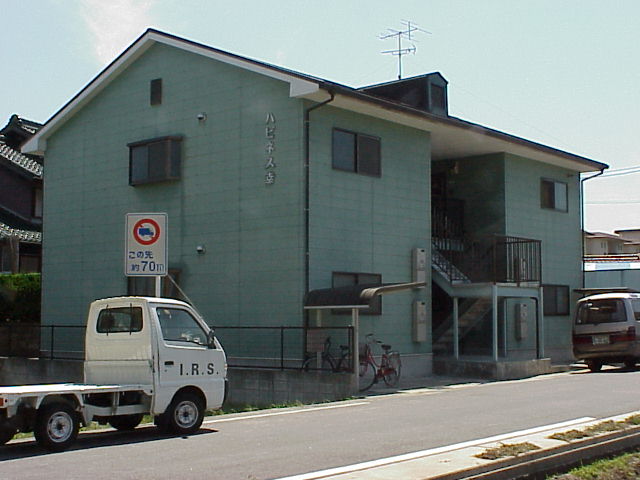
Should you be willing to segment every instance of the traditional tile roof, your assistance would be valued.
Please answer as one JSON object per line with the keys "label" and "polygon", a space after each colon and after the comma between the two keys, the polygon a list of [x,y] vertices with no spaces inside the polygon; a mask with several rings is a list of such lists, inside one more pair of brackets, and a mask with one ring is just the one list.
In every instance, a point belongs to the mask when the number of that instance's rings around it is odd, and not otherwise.
{"label": "traditional tile roof", "polygon": [[43,174],[43,166],[39,163],[32,159],[15,150],[4,143],[0,143],[0,157],[4,158],[32,174],[41,178]]}
{"label": "traditional tile roof", "polygon": [[41,243],[42,239],[42,233],[35,231],[23,230],[12,228],[5,224],[0,222],[0,238],[6,238],[17,237],[21,241],[29,243]]}

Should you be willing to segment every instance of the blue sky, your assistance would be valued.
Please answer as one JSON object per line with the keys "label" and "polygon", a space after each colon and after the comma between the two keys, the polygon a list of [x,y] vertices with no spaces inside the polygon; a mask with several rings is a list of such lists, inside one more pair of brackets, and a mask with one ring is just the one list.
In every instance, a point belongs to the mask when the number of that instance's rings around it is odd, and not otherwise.
{"label": "blue sky", "polygon": [[[360,86],[396,79],[398,58],[380,53],[395,47],[395,42],[377,39],[388,28],[402,28],[401,19],[410,20],[431,33],[418,34],[417,53],[403,57],[403,77],[439,70],[449,80],[449,114],[606,163],[616,170],[640,166],[640,121],[640,1],[634,0],[373,0],[232,0],[0,0],[2,52],[0,123],[5,124],[12,112],[43,123],[149,26],[228,51],[351,86]],[[640,227],[640,167],[637,173],[616,172],[585,183],[586,228],[596,230]]]}

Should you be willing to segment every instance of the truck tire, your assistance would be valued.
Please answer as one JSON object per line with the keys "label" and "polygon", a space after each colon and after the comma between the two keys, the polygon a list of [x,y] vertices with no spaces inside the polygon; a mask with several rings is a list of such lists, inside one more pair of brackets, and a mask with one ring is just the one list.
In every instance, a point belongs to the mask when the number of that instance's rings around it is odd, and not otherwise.
{"label": "truck tire", "polygon": [[199,396],[188,392],[177,394],[158,423],[159,428],[172,433],[180,435],[192,434],[198,430],[203,422],[205,409],[202,401]]}
{"label": "truck tire", "polygon": [[109,420],[110,425],[114,428],[120,431],[130,431],[135,429],[139,425],[143,418],[143,414],[132,414],[128,415],[120,415],[111,417]]}
{"label": "truck tire", "polygon": [[16,429],[8,426],[2,425],[0,425],[0,445],[3,445],[10,441],[16,433]]}
{"label": "truck tire", "polygon": [[57,452],[65,450],[76,440],[79,429],[79,417],[76,411],[69,404],[60,402],[48,404],[40,408],[37,413],[34,431],[34,435],[37,442],[44,448],[53,452]]}

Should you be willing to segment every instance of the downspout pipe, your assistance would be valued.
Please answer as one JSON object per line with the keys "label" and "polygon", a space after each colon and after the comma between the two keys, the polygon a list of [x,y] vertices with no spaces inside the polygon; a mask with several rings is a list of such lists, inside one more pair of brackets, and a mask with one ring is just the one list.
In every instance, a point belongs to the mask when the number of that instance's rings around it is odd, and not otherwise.
{"label": "downspout pipe", "polygon": [[582,247],[582,257],[581,261],[582,267],[582,289],[586,288],[585,260],[584,260],[586,252],[585,231],[585,223],[584,192],[584,182],[600,176],[604,174],[605,169],[609,167],[604,167],[598,173],[580,180],[580,187],[581,209],[581,225]]}
{"label": "downspout pipe", "polygon": [[[318,103],[304,110],[304,203],[304,253],[305,257],[304,280],[304,290],[305,294],[309,292],[310,284],[310,114],[311,112],[328,104],[334,100],[336,94],[329,89],[330,98],[320,103]],[[308,311],[305,310],[306,314],[306,319],[308,319]]]}

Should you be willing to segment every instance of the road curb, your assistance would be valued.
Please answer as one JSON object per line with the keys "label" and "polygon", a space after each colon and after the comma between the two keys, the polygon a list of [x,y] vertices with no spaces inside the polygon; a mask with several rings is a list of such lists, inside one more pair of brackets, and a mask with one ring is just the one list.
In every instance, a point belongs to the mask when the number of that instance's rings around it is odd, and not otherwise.
{"label": "road curb", "polygon": [[509,480],[524,479],[531,480],[544,479],[547,475],[569,469],[594,460],[623,452],[640,446],[640,426],[622,430],[574,441],[557,447],[542,449],[518,456],[493,461],[485,465],[479,466],[435,476],[425,476],[425,480]]}

